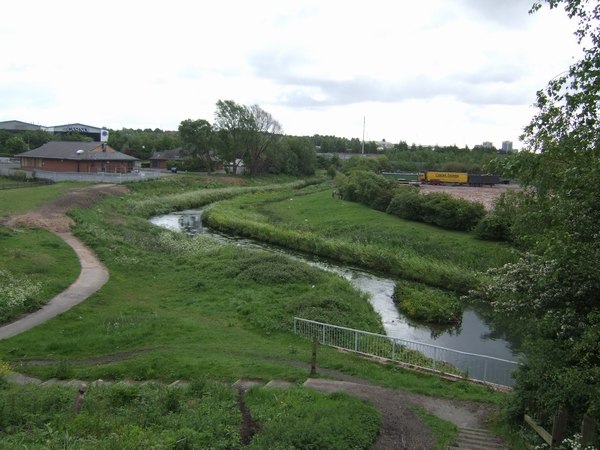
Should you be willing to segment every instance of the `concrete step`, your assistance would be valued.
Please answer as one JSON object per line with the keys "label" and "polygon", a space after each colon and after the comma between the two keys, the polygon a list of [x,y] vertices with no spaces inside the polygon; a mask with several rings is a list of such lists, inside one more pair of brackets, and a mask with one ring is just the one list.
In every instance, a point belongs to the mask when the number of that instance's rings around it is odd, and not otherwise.
{"label": "concrete step", "polygon": [[264,386],[267,388],[289,388],[293,386],[293,383],[283,380],[271,380]]}
{"label": "concrete step", "polygon": [[259,386],[265,384],[261,381],[245,379],[239,379],[231,385],[238,390],[246,391],[255,386]]}
{"label": "concrete step", "polygon": [[502,440],[497,437],[487,430],[482,429],[464,428],[459,428],[459,434],[455,446],[448,447],[449,450],[459,449],[464,450],[501,450],[506,448]]}
{"label": "concrete step", "polygon": [[41,386],[53,386],[60,385],[62,382],[63,381],[55,378],[51,378],[41,383]]}
{"label": "concrete step", "polygon": [[178,388],[183,388],[189,386],[189,383],[185,381],[181,380],[175,380],[175,381],[171,383],[168,385],[169,387]]}
{"label": "concrete step", "polygon": [[271,380],[266,383],[262,381],[254,380],[243,379],[239,379],[231,385],[235,388],[245,391],[255,386],[263,386],[266,388],[289,388],[295,384],[284,380]]}
{"label": "concrete step", "polygon": [[28,376],[12,371],[4,375],[5,380],[10,383],[22,385],[29,384],[41,384],[42,380],[37,378]]}

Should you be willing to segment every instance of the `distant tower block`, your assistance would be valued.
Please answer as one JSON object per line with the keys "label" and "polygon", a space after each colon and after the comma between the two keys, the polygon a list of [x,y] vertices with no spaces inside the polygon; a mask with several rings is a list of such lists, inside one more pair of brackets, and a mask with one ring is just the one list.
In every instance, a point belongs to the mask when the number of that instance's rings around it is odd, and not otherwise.
{"label": "distant tower block", "polygon": [[505,153],[509,153],[513,151],[513,145],[512,141],[503,141],[502,144],[502,152]]}

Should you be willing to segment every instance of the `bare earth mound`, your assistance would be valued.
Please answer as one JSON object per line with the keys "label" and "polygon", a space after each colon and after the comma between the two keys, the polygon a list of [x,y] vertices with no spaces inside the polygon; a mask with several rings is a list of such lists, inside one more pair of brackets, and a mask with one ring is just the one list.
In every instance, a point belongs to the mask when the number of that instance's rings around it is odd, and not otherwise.
{"label": "bare earth mound", "polygon": [[54,232],[61,233],[69,232],[73,221],[66,215],[67,211],[73,208],[88,207],[96,203],[104,197],[114,195],[122,195],[128,191],[127,187],[120,185],[111,185],[97,185],[90,187],[75,189],[66,192],[58,198],[51,202],[42,205],[33,211],[22,214],[11,216],[3,222],[3,225],[10,227],[44,228]]}

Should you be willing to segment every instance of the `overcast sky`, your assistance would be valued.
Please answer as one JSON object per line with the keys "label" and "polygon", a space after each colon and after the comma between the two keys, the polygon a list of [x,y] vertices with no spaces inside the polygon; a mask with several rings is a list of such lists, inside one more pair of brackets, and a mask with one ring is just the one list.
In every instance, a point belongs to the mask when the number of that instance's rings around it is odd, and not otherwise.
{"label": "overcast sky", "polygon": [[218,0],[211,2],[172,0],[119,1],[105,0],[101,2],[32,0],[4,2],[0,24],[0,120],[19,120],[48,126],[75,123],[114,128],[159,128],[174,131],[185,118],[213,121],[216,101],[229,99],[244,105],[258,104],[280,122],[286,134],[301,135],[321,134],[362,138],[364,119],[366,140],[464,146],[491,140],[496,146],[509,139],[519,148],[518,137],[534,112],[535,92],[573,63],[578,51],[571,24],[562,10],[544,10],[529,16],[530,0],[371,0],[367,1],[287,0]]}

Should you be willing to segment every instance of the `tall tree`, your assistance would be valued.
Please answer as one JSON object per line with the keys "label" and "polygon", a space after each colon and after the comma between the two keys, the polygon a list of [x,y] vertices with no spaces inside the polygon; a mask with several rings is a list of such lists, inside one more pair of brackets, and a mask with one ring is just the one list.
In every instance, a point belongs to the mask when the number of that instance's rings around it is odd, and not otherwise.
{"label": "tall tree", "polygon": [[256,174],[265,170],[265,159],[268,149],[276,142],[281,132],[281,126],[270,114],[257,105],[249,107],[238,104],[230,100],[218,100],[215,115],[215,128],[220,139],[220,153],[225,161],[231,162],[234,172],[237,172],[238,166],[242,160],[250,174]]}
{"label": "tall tree", "polygon": [[215,141],[212,127],[210,123],[203,119],[195,120],[188,119],[181,122],[178,129],[182,146],[182,150],[183,156],[189,159],[192,168],[205,168],[212,172],[213,167],[211,155],[212,147]]}
{"label": "tall tree", "polygon": [[[521,414],[527,404],[535,403],[539,409],[551,414],[563,406],[570,412],[572,432],[584,413],[593,415],[600,424],[600,271],[597,264],[600,259],[600,136],[599,108],[600,104],[600,8],[598,0],[545,0],[550,8],[563,7],[570,18],[578,21],[576,36],[583,49],[583,57],[563,75],[551,81],[546,88],[537,93],[537,112],[528,126],[523,137],[527,151],[499,163],[505,174],[520,179],[526,188],[515,198],[512,231],[525,253],[519,261],[495,271],[493,278],[479,293],[490,300],[499,313],[527,320],[525,349],[526,363],[517,374],[516,395],[512,410]],[[544,5],[536,1],[531,11],[536,11]]]}
{"label": "tall tree", "polygon": [[239,104],[231,100],[219,100],[216,105],[214,128],[217,132],[219,140],[218,148],[220,156],[225,164],[230,163],[234,173],[237,173],[239,165],[242,163],[245,156],[245,152],[250,140],[250,136],[254,127],[252,117],[247,107]]}
{"label": "tall tree", "polygon": [[271,147],[281,138],[282,128],[278,121],[273,118],[271,114],[267,112],[257,105],[253,105],[249,108],[252,119],[252,126],[249,143],[246,149],[245,156],[245,162],[251,174],[256,174],[264,171],[267,151]]}

